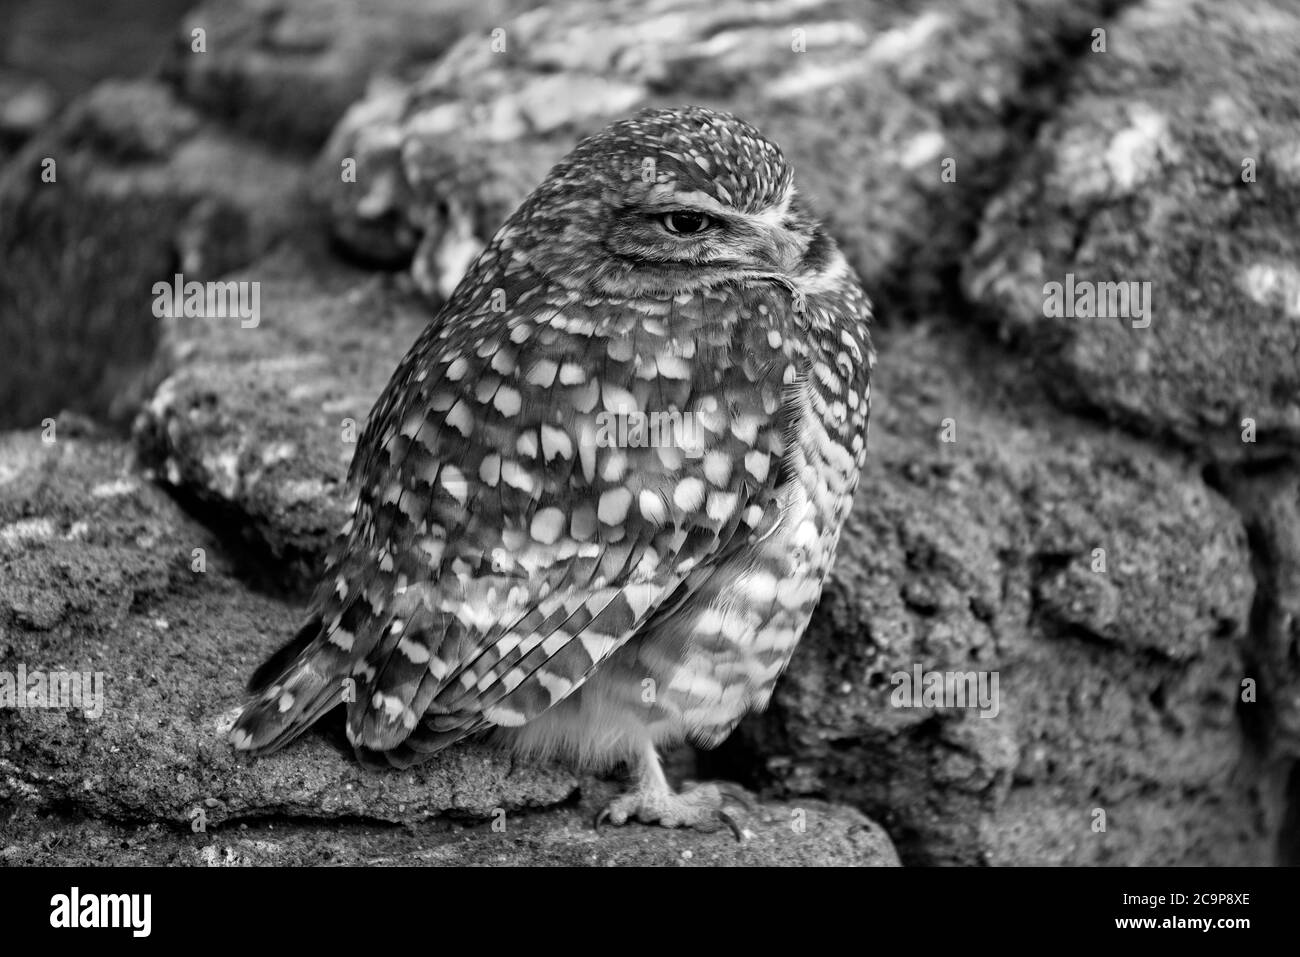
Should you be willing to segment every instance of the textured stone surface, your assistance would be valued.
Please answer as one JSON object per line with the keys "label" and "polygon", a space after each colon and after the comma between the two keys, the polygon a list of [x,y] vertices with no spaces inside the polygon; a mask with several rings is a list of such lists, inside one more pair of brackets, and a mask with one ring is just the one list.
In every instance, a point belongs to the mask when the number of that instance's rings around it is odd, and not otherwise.
{"label": "textured stone surface", "polygon": [[166,324],[163,344],[176,369],[158,388],[136,426],[144,461],[162,481],[235,518],[243,534],[267,548],[299,586],[310,580],[325,547],[350,512],[344,480],[366,414],[397,362],[432,314],[427,305],[399,288],[411,284],[349,269],[309,249],[283,252],[230,277],[261,284],[261,320],[255,329],[231,320],[183,320]]}
{"label": "textured stone surface", "polygon": [[[126,420],[157,378],[152,367],[159,336],[151,286],[182,272],[187,280],[209,281],[247,261],[297,225],[302,209],[295,197],[300,170],[251,143],[215,130],[162,86],[148,81],[107,81],[69,107],[53,126],[31,140],[0,173],[0,343],[8,362],[0,383],[0,426],[33,425],[67,408],[119,422]],[[53,182],[42,179],[52,169]]]}
{"label": "textured stone surface", "polygon": [[[1103,3],[1005,0],[918,3],[905,11],[890,3],[811,2],[754,4],[741,0],[624,0],[602,4],[583,0],[523,14],[503,26],[505,53],[486,35],[468,35],[408,87],[387,87],[352,107],[332,137],[314,184],[331,205],[336,233],[358,255],[394,264],[412,258],[422,287],[446,295],[471,255],[576,139],[643,105],[699,104],[735,111],[780,143],[798,170],[798,182],[817,204],[871,289],[885,302],[938,295],[975,224],[979,197],[996,183],[997,159],[1014,144],[1013,118],[1041,106],[1024,79],[1085,39]],[[345,157],[357,160],[357,182],[342,182],[339,165]],[[942,180],[943,159],[958,158],[955,183]]]}
{"label": "textured stone surface", "polygon": [[12,152],[52,118],[58,106],[57,94],[51,85],[36,75],[0,67],[0,162],[6,160]]}
{"label": "textured stone surface", "polygon": [[[316,735],[276,756],[253,763],[236,758],[220,730],[242,699],[242,681],[294,629],[296,609],[246,588],[234,577],[238,568],[209,530],[191,520],[131,467],[126,447],[67,435],[48,446],[32,434],[9,433],[0,440],[0,655],[6,670],[103,672],[104,708],[99,718],[71,709],[0,709],[0,796],[44,806],[66,807],[118,819],[185,823],[198,807],[210,822],[270,813],[304,816],[361,816],[388,821],[415,820],[448,809],[484,817],[494,808],[552,804],[568,798],[576,781],[560,769],[527,769],[485,751],[465,748],[432,765],[399,774],[369,774]],[[203,549],[207,570],[195,573],[195,549]]]}
{"label": "textured stone surface", "polygon": [[[1065,105],[1040,131],[1034,148],[986,214],[964,278],[970,296],[987,307],[987,316],[1039,358],[1039,369],[1063,401],[1096,409],[1142,431],[1171,436],[1223,458],[1253,457],[1300,444],[1300,100],[1296,95],[1295,66],[1300,59],[1300,9],[1289,3],[1254,0],[1227,8],[1210,2],[1138,4],[1110,24],[1108,52],[1084,56]],[[1071,274],[1084,281],[1151,282],[1151,326],[1137,329],[1123,319],[1045,318],[1043,286]],[[1257,424],[1258,442],[1241,442],[1245,417]],[[1254,163],[1253,182],[1243,182],[1245,160]]]}
{"label": "textured stone surface", "polygon": [[78,0],[10,0],[4,7],[4,32],[0,36],[0,66],[43,79],[61,103],[67,103],[103,79],[136,77],[148,74],[164,59],[167,39],[182,14],[195,0],[102,0],[90,5]]}
{"label": "textured stone surface", "polygon": [[[868,466],[831,581],[769,715],[751,718],[732,749],[761,756],[762,772],[782,794],[815,794],[853,800],[888,826],[906,860],[976,863],[1261,863],[1269,860],[1281,812],[1278,770],[1259,764],[1235,716],[1254,590],[1245,532],[1236,513],[1184,459],[1158,456],[1128,436],[1055,413],[1010,368],[985,373],[994,352],[967,337],[922,329],[888,341],[880,356]],[[997,671],[1001,706],[998,715],[892,707],[893,675],[918,665],[928,671]],[[1108,812],[1108,832],[1093,834],[1091,812],[1099,806]],[[1096,548],[1105,549],[1106,572],[1093,572]],[[956,442],[941,441],[944,419],[951,419]]]}
{"label": "textured stone surface", "polygon": [[1300,757],[1300,470],[1294,462],[1274,463],[1271,468],[1225,468],[1219,479],[1241,511],[1254,546],[1259,584],[1259,599],[1256,603],[1252,645],[1247,656],[1249,676],[1257,682],[1259,714],[1251,716],[1271,745],[1291,757]]}
{"label": "textured stone surface", "polygon": [[[362,4],[350,0],[211,0],[188,12],[177,29],[170,68],[184,97],[204,110],[229,119],[252,134],[289,146],[318,147],[347,107],[363,94],[374,76],[400,75],[405,69],[433,58],[464,34],[504,22],[513,13],[535,4],[526,0],[376,0]],[[204,30],[205,52],[196,52],[195,30]]]}
{"label": "textured stone surface", "polygon": [[596,804],[585,800],[581,806],[538,813],[508,814],[492,823],[425,822],[401,829],[357,822],[263,822],[196,833],[181,833],[155,825],[131,828],[91,821],[76,823],[24,814],[0,823],[0,863],[12,865],[187,865],[191,866],[400,865],[433,866],[897,866],[898,858],[884,832],[857,811],[816,801],[764,805],[746,818],[746,840],[739,844],[728,831],[706,834],[633,826],[595,830],[590,826]]}

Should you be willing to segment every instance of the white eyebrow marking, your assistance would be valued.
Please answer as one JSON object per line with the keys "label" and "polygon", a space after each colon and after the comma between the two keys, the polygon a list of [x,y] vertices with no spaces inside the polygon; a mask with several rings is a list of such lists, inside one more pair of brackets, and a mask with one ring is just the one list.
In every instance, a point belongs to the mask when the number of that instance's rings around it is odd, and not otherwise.
{"label": "white eyebrow marking", "polygon": [[776,204],[755,214],[742,214],[752,221],[775,227],[782,225],[788,213],[795,192],[792,180],[787,185],[786,189],[780,201]]}
{"label": "white eyebrow marking", "polygon": [[713,197],[697,190],[674,190],[674,182],[657,185],[646,195],[647,205],[668,209],[678,205],[717,216],[743,220],[765,230],[782,226],[794,197],[795,192],[794,185],[790,182],[779,202],[757,213],[744,213],[720,202]]}
{"label": "white eyebrow marking", "polygon": [[703,192],[696,190],[678,190],[674,182],[657,185],[646,194],[646,205],[668,209],[676,207],[686,207],[721,216],[730,214],[735,215],[736,211]]}

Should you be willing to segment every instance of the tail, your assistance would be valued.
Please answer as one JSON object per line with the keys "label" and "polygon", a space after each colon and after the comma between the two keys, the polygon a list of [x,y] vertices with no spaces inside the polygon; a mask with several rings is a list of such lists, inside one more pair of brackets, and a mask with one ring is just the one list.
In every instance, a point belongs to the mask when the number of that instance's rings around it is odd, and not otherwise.
{"label": "tail", "polygon": [[248,752],[256,756],[274,752],[296,739],[327,712],[344,701],[344,682],[337,673],[338,656],[327,652],[320,641],[322,628],[321,617],[313,616],[293,638],[257,669],[249,683],[249,690],[256,695],[245,705],[230,734],[230,740],[236,750]]}

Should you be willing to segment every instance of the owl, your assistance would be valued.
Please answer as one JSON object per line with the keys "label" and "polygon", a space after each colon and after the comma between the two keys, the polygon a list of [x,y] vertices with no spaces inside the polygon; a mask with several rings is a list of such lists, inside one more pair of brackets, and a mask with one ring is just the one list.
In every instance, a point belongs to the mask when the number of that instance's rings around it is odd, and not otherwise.
{"label": "owl", "polygon": [[365,764],[405,767],[481,731],[522,757],[563,759],[591,769],[629,764],[635,781],[596,820],[735,830],[732,787],[704,783],[676,793],[661,768],[660,749],[686,741],[715,747],[749,711],[764,708],[817,603],[864,462],[873,351],[869,334],[870,304],[848,262],[796,193],[792,171],[780,149],[750,125],[725,113],[691,107],[645,110],[579,143],[505,223],[403,359],[372,409],[348,475],[356,503],[332,550],[300,631],[252,676],[252,695],[232,730],[233,747],[256,755],[282,748],[335,706],[345,706],[348,741]]}

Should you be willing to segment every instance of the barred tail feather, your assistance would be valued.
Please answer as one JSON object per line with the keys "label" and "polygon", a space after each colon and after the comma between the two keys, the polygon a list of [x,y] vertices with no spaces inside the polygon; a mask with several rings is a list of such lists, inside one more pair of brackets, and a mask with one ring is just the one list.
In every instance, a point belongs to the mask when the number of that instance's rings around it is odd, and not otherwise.
{"label": "barred tail feather", "polygon": [[257,755],[269,754],[292,742],[331,709],[342,702],[343,683],[336,672],[337,656],[328,652],[319,640],[321,625],[320,618],[313,618],[283,647],[256,671],[248,686],[257,695],[245,705],[230,734],[230,740],[235,749]]}
{"label": "barred tail feather", "polygon": [[319,616],[313,616],[299,630],[295,635],[256,669],[247,684],[247,690],[251,693],[257,693],[265,690],[286,672],[290,666],[311,644],[320,633],[322,622]]}

